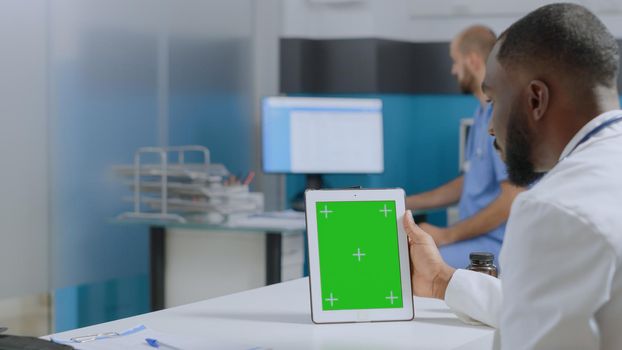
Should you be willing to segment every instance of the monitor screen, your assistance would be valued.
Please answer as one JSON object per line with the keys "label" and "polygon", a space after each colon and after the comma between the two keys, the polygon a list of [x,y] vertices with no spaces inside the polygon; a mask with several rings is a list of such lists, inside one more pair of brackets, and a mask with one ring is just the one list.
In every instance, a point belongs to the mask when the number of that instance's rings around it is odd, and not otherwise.
{"label": "monitor screen", "polygon": [[459,171],[462,173],[468,171],[469,166],[469,162],[466,158],[466,153],[468,141],[468,136],[474,121],[474,118],[465,118],[460,120],[459,139]]}
{"label": "monitor screen", "polygon": [[333,98],[295,97],[270,97],[263,100],[262,138],[263,144],[263,166],[265,172],[274,173],[328,174],[333,173],[382,173],[384,169],[383,151],[382,102],[378,99]]}

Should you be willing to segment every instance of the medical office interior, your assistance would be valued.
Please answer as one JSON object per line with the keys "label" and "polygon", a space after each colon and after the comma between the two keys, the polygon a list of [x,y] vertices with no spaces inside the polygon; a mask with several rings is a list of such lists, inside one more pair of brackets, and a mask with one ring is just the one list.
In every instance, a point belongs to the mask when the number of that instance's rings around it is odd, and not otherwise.
{"label": "medical office interior", "polygon": [[[477,23],[488,26],[498,34],[518,18],[546,2],[533,0],[506,2],[487,0],[221,0],[157,1],[6,0],[0,2],[0,121],[0,324],[16,335],[42,336],[258,288],[308,276],[304,213],[299,211],[305,186],[332,188],[403,188],[408,195],[428,190],[454,179],[463,171],[465,141],[478,99],[461,91],[450,69],[449,43],[461,30]],[[301,115],[318,107],[370,113],[381,118],[366,124],[345,120],[353,129],[370,133],[334,139],[308,118],[293,129],[277,117],[299,107]],[[618,39],[622,39],[622,2],[611,0],[577,1],[596,13]],[[456,207],[422,212],[421,219],[443,227],[457,220]],[[344,156],[323,164],[321,152],[329,157],[334,149],[369,150],[368,163],[360,165]],[[314,163],[285,160],[293,151],[314,158]],[[344,105],[333,105],[325,98],[345,98]]]}

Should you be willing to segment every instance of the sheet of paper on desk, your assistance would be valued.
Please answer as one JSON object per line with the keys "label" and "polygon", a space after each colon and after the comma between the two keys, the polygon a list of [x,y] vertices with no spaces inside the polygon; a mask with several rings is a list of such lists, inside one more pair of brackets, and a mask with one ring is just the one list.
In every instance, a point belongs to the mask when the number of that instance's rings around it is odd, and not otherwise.
{"label": "sheet of paper on desk", "polygon": [[[125,335],[81,343],[73,343],[58,339],[54,340],[70,345],[79,350],[105,350],[128,349],[126,350],[138,349],[149,350],[154,348],[148,345],[145,339],[148,338],[156,339],[161,343],[171,346],[177,349],[190,350],[268,350],[268,348],[244,345],[238,343],[221,340],[197,337],[177,335],[168,333],[159,332],[149,328],[138,326],[141,330]],[[169,349],[165,346],[161,346],[160,349]]]}

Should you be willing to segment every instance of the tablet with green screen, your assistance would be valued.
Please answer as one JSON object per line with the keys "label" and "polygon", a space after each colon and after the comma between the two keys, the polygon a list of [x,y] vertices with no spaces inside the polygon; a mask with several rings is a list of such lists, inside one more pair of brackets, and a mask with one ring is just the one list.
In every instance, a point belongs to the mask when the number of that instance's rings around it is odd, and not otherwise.
{"label": "tablet with green screen", "polygon": [[308,230],[312,316],[314,323],[408,320],[413,318],[413,308],[407,243],[402,224],[404,210],[404,191],[399,189],[387,190],[311,190],[306,192],[307,230]]}

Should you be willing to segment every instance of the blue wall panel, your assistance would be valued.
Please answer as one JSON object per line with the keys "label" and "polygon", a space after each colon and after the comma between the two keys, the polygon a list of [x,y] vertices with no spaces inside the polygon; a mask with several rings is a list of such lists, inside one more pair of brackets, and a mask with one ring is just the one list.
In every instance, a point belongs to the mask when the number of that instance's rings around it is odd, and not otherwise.
{"label": "blue wall panel", "polygon": [[55,315],[55,332],[59,332],[89,325],[97,324],[148,312],[150,303],[149,296],[149,278],[147,274],[112,279],[102,282],[85,284],[80,286],[57,289],[55,295],[55,305],[58,311]]}
{"label": "blue wall panel", "polygon": [[249,110],[245,108],[250,100],[243,95],[225,94],[216,96],[212,95],[190,95],[174,94],[170,97],[169,140],[170,145],[180,145],[197,144],[209,147],[213,163],[223,163],[234,175],[243,176],[252,169],[252,155],[250,151],[252,142],[252,119]]}
{"label": "blue wall panel", "polygon": [[107,1],[84,2],[76,0],[48,6],[48,46],[45,58],[49,65],[50,140],[52,247],[52,286],[55,290],[56,303],[55,322],[58,331],[116,319],[148,311],[149,301],[148,284],[148,228],[144,226],[111,224],[109,220],[132,207],[121,198],[131,192],[111,172],[112,165],[131,163],[135,151],[138,147],[198,144],[210,147],[214,161],[223,163],[238,175],[250,170],[252,162],[252,137],[253,123],[251,102],[253,75],[253,2],[249,0],[218,2],[191,2],[181,5],[174,1],[138,1],[123,3],[122,12],[118,3]]}
{"label": "blue wall panel", "polygon": [[[110,219],[131,207],[120,199],[130,193],[112,173],[111,168],[113,164],[131,163],[134,150],[139,147],[157,144],[156,102],[155,94],[131,92],[115,93],[94,89],[71,69],[58,68],[55,79],[56,109],[53,114],[50,133],[51,137],[52,229],[53,235],[51,253],[53,264],[52,287],[58,287],[55,291],[55,332],[107,321],[148,311],[148,291],[132,302],[126,298],[136,291],[145,291],[144,287],[135,289],[142,285],[148,286],[148,227],[112,224]],[[106,293],[107,286],[118,283],[119,294]],[[125,306],[119,305],[116,312],[111,308],[122,300],[127,301]]]}

